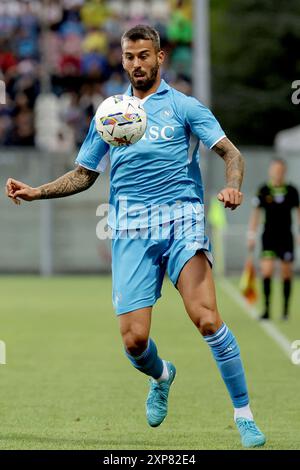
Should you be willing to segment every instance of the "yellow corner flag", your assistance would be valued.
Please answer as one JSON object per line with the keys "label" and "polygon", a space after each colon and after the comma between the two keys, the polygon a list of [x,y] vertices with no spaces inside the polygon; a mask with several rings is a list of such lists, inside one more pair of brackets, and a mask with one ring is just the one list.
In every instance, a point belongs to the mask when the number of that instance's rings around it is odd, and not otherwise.
{"label": "yellow corner flag", "polygon": [[256,275],[255,268],[253,262],[252,257],[248,257],[246,261],[240,281],[239,287],[242,294],[249,303],[251,304],[256,302],[258,298],[258,295],[256,281]]}

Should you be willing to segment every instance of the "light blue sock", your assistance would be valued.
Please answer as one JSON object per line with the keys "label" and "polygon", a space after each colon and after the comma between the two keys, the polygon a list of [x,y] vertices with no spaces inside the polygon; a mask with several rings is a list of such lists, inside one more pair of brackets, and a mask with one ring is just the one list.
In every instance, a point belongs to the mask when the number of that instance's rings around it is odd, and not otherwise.
{"label": "light blue sock", "polygon": [[204,339],[210,347],[218,366],[229,393],[232,401],[235,408],[240,408],[247,405],[249,401],[245,375],[242,363],[240,356],[240,352],[238,344],[234,336],[224,322],[221,327],[213,335],[205,336]]}
{"label": "light blue sock", "polygon": [[126,355],[134,367],[145,374],[157,379],[162,375],[163,369],[163,363],[162,359],[158,355],[156,346],[153,340],[149,338],[148,346],[146,350],[139,356],[132,356],[125,350]]}

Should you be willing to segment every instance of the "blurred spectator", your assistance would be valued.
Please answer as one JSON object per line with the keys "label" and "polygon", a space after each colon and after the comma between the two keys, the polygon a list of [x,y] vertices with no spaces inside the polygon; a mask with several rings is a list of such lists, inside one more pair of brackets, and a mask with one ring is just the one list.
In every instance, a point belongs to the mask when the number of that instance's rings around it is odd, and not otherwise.
{"label": "blurred spectator", "polygon": [[34,141],[33,110],[30,106],[30,102],[28,96],[23,92],[18,92],[15,97],[14,107],[13,108],[12,115],[14,118],[14,123],[12,131],[11,142],[9,142],[13,145],[30,146],[34,145]]}
{"label": "blurred spectator", "polygon": [[9,145],[10,143],[9,139],[12,133],[13,119],[12,117],[13,105],[8,95],[6,95],[6,104],[4,105],[0,105],[0,145]]}
{"label": "blurred spectator", "polygon": [[183,0],[177,0],[172,2],[174,4],[174,8],[171,15],[170,21],[168,25],[167,30],[168,39],[173,42],[177,43],[186,44],[190,44],[193,36],[192,32],[192,16],[191,3]]}
{"label": "blurred spectator", "polygon": [[34,114],[38,96],[41,92],[50,93],[59,98],[59,107],[60,111],[56,117],[48,117],[55,120],[49,127],[61,129],[53,148],[68,150],[80,145],[85,136],[92,118],[98,106],[106,97],[124,92],[127,86],[127,78],[122,68],[121,57],[120,38],[124,30],[138,23],[152,24],[160,32],[162,45],[169,54],[162,74],[174,86],[186,93],[191,92],[191,53],[192,25],[191,0],[10,0],[0,0],[0,75],[6,84],[7,100],[6,105],[0,105],[0,145],[34,145],[35,141],[40,142],[40,138],[35,138]]}
{"label": "blurred spectator", "polygon": [[108,78],[108,65],[106,57],[102,54],[96,51],[90,51],[92,52],[85,53],[82,58],[82,62],[81,67],[82,74],[95,80],[102,81]]}
{"label": "blurred spectator", "polygon": [[91,120],[100,104],[104,100],[98,85],[85,84],[79,92],[66,93],[61,96],[61,111],[60,115],[63,123],[66,124],[73,135],[74,144],[79,147],[86,135]]}
{"label": "blurred spectator", "polygon": [[[5,74],[9,68],[13,67],[17,65],[17,59],[15,55],[11,49],[10,48],[8,40],[4,39],[0,40],[0,67],[1,71]],[[1,24],[0,27],[1,29]]]}
{"label": "blurred spectator", "polygon": [[121,93],[125,91],[125,87],[126,87],[123,75],[117,71],[114,71],[110,77],[110,79],[105,82],[103,86],[104,95],[107,97],[118,94],[123,94]]}
{"label": "blurred spectator", "polygon": [[81,17],[82,21],[86,28],[99,28],[109,19],[111,15],[111,11],[109,8],[109,3],[111,2],[107,2],[96,0],[89,0],[84,2],[84,4],[81,9]]}

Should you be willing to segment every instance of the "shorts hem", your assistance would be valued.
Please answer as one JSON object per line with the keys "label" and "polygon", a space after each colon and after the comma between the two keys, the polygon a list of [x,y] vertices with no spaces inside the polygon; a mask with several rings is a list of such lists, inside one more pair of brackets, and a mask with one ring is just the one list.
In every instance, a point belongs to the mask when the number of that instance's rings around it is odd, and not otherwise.
{"label": "shorts hem", "polygon": [[[283,252],[278,252],[271,250],[263,250],[261,253],[260,258],[263,260],[268,260],[266,259],[274,260],[289,261],[287,262],[294,261],[295,261],[295,254],[293,249],[291,250],[286,250]],[[288,258],[286,257],[287,255],[288,253]]]}
{"label": "shorts hem", "polygon": [[154,298],[147,301],[141,301],[129,306],[127,306],[120,308],[115,309],[115,312],[117,316],[126,314],[136,310],[139,309],[147,307],[152,307],[161,296],[160,294],[158,297],[152,297]]}
{"label": "shorts hem", "polygon": [[176,287],[177,285],[180,274],[186,263],[194,256],[199,252],[204,252],[204,253],[208,260],[212,268],[213,262],[213,258],[212,253],[208,250],[204,248],[201,248],[196,250],[192,251],[183,258],[181,263],[180,264],[180,268],[176,270],[176,271],[175,275],[171,276],[169,276],[174,286]]}

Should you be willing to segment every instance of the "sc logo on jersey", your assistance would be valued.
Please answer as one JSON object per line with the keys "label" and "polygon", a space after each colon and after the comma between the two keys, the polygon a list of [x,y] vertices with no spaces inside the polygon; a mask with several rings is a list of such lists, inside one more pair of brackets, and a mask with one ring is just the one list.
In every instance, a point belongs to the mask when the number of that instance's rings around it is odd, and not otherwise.
{"label": "sc logo on jersey", "polygon": [[144,135],[141,140],[145,140],[154,141],[161,139],[166,141],[170,141],[174,138],[174,134],[175,128],[171,126],[165,126],[161,128],[158,127],[160,126],[150,126],[146,131]]}

